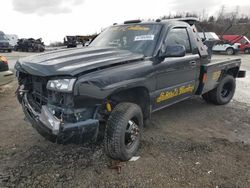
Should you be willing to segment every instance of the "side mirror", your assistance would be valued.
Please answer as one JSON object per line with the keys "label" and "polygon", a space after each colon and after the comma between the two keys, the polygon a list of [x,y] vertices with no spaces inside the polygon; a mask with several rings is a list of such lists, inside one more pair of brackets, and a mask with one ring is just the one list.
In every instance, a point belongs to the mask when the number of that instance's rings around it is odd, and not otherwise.
{"label": "side mirror", "polygon": [[184,57],[186,53],[186,50],[184,46],[182,45],[175,45],[171,46],[167,46],[165,52],[162,54],[161,55],[162,58],[171,57]]}

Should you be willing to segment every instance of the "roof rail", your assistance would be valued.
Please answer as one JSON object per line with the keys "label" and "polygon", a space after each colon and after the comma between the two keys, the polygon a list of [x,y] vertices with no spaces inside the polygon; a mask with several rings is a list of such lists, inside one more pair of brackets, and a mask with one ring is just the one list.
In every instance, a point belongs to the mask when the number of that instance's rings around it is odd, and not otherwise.
{"label": "roof rail", "polygon": [[187,17],[183,18],[178,18],[172,19],[170,20],[183,21],[187,23],[192,26],[193,25],[197,22],[199,22],[199,19],[195,17]]}
{"label": "roof rail", "polygon": [[141,23],[143,21],[139,20],[127,20],[129,21],[125,21],[124,24],[137,23]]}

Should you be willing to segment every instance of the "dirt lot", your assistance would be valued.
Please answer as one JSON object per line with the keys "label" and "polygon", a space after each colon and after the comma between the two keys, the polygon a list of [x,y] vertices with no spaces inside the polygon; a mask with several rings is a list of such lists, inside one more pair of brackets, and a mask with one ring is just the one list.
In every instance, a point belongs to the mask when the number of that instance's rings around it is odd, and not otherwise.
{"label": "dirt lot", "polygon": [[[20,106],[16,100],[14,92],[17,82],[0,89],[0,187],[126,187],[180,187],[246,188],[250,188],[250,76],[237,81],[237,91],[233,101],[225,106],[216,106],[206,103],[197,97],[160,111],[154,114],[149,124],[144,130],[144,134],[142,144],[138,154],[141,158],[134,162],[121,163],[121,173],[114,169],[109,169],[113,162],[105,156],[101,144],[97,146],[57,145],[44,140],[25,120]],[[250,55],[240,55],[243,59],[243,68],[250,70]],[[217,56],[222,59],[229,56]]]}

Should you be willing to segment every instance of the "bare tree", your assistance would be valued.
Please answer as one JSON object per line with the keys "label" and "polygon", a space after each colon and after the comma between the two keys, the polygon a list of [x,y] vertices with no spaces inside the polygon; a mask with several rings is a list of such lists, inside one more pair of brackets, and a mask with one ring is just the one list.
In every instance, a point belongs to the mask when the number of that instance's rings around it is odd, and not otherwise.
{"label": "bare tree", "polygon": [[235,15],[237,19],[239,18],[240,8],[238,4],[235,9]]}
{"label": "bare tree", "polygon": [[217,22],[220,22],[224,20],[225,16],[225,5],[222,5],[218,13]]}
{"label": "bare tree", "polygon": [[200,20],[206,21],[208,19],[208,15],[206,9],[204,9],[203,8],[202,13]]}

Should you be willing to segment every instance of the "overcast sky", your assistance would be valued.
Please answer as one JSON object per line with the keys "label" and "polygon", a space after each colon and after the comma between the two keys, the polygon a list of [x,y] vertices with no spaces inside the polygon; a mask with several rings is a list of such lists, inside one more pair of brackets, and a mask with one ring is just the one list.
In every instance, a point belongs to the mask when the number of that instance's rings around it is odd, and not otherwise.
{"label": "overcast sky", "polygon": [[26,37],[30,37],[37,38],[42,37],[46,44],[55,41],[62,41],[65,35],[86,35],[101,31],[101,29],[113,24],[114,23],[120,23],[126,20],[142,18],[146,19],[151,18],[155,18],[172,13],[187,11],[194,12],[202,12],[203,8],[210,15],[215,15],[223,4],[225,6],[227,11],[232,10],[238,5],[240,11],[250,15],[250,0],[220,0],[219,5],[217,0],[187,0],[183,1],[179,0],[1,0],[0,23],[0,30],[5,32],[7,34],[17,34],[19,38]]}

